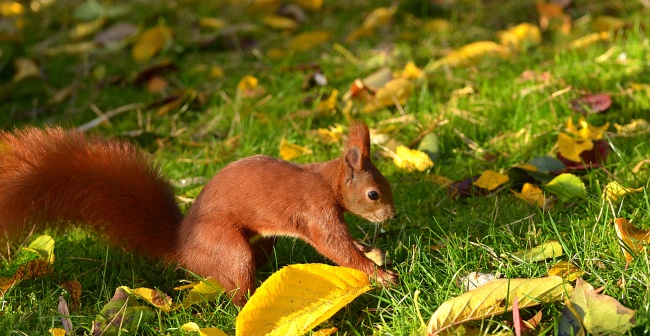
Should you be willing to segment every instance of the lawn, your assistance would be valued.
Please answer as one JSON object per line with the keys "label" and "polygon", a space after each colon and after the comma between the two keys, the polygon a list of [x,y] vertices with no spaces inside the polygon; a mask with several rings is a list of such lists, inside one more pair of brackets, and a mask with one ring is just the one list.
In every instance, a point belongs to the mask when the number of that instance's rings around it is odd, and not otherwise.
{"label": "lawn", "polygon": [[[186,211],[210,178],[230,162],[256,154],[288,158],[280,146],[283,141],[299,146],[298,153],[288,159],[299,164],[324,161],[340,157],[350,120],[362,120],[371,127],[373,162],[391,183],[397,216],[377,226],[353,215],[345,216],[353,236],[388,253],[401,283],[388,289],[377,286],[353,300],[313,330],[335,327],[339,335],[422,335],[434,311],[466,291],[458,284],[472,271],[507,279],[544,279],[558,262],[569,262],[582,279],[608,297],[635,312],[635,326],[621,322],[620,333],[647,334],[650,324],[650,260],[643,246],[649,242],[644,231],[619,237],[615,224],[627,221],[640,230],[650,229],[650,206],[647,195],[650,166],[639,163],[650,158],[650,127],[638,121],[650,117],[650,47],[646,34],[648,1],[555,1],[564,5],[536,5],[535,1],[285,1],[121,1],[35,0],[30,3],[0,0],[0,128],[7,130],[33,125],[59,125],[93,134],[130,141],[150,153],[174,186],[179,204]],[[91,334],[93,323],[119,286],[157,288],[179,303],[189,291],[173,289],[201,278],[184,270],[105,243],[105,239],[88,229],[48,230],[55,242],[53,265],[46,274],[3,286],[25,260],[22,251],[37,235],[2,244],[0,328],[7,335],[41,335],[61,325],[60,296],[66,300],[74,334]],[[222,294],[187,307],[166,312],[140,301],[153,314],[151,319],[126,328],[138,334],[189,335],[181,327],[190,322],[234,335],[239,309]],[[526,332],[530,334],[563,334],[568,296],[536,305],[495,316],[484,316],[455,329],[482,334],[516,334],[515,325],[541,312],[541,321]],[[534,175],[519,166],[541,157],[551,163],[566,146],[558,140],[568,136],[573,147],[594,141],[597,150],[587,148],[559,169],[574,176],[580,192],[565,194],[547,184],[559,171]],[[301,240],[282,237],[269,263],[258,272],[258,284],[288,264],[332,263]],[[427,150],[435,163],[418,170],[396,165],[399,146]],[[551,242],[557,242],[563,253],[541,258],[513,258],[510,254]],[[511,178],[488,191],[466,180],[490,170]],[[638,190],[620,197],[605,197],[609,182]],[[519,198],[526,182],[541,188],[542,196]],[[608,152],[589,161],[585,155],[600,150]],[[584,321],[586,330],[598,334],[598,327]],[[498,304],[512,308],[512,296]],[[563,282],[578,288],[575,278]],[[596,316],[615,316],[607,310]]]}

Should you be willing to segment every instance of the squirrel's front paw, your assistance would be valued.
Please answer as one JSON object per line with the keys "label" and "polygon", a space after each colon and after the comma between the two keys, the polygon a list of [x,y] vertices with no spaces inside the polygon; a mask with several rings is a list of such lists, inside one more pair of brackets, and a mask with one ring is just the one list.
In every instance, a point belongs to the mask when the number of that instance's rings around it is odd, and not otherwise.
{"label": "squirrel's front paw", "polygon": [[398,274],[394,271],[392,270],[387,270],[382,268],[378,268],[376,272],[376,280],[384,287],[388,287],[392,285],[397,285],[399,282],[399,278]]}

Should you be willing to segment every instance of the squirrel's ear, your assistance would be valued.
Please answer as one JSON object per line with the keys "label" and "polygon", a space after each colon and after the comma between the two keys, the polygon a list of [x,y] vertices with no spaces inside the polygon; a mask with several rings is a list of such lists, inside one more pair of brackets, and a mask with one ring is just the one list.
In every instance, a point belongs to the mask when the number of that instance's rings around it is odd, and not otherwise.
{"label": "squirrel's ear", "polygon": [[361,122],[356,121],[351,123],[349,128],[350,130],[346,147],[348,150],[355,147],[359,150],[360,158],[361,160],[365,160],[369,159],[370,155],[370,139],[369,132],[368,128],[366,124]]}
{"label": "squirrel's ear", "polygon": [[[348,169],[347,170],[350,175],[352,172],[361,170],[363,167],[363,161],[360,148],[355,146],[353,147],[347,147],[345,151],[344,158],[343,158]],[[348,176],[350,178],[353,176]]]}

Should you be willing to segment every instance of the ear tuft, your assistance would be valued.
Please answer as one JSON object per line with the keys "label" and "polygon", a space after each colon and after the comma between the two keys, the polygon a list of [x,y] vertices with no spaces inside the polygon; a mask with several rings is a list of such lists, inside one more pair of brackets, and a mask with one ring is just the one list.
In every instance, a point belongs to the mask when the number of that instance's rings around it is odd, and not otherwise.
{"label": "ear tuft", "polygon": [[370,153],[370,139],[368,127],[365,123],[357,121],[353,121],[350,125],[349,130],[350,130],[347,143],[346,148],[350,149],[351,148],[357,147],[360,152],[361,159],[364,160],[369,159]]}

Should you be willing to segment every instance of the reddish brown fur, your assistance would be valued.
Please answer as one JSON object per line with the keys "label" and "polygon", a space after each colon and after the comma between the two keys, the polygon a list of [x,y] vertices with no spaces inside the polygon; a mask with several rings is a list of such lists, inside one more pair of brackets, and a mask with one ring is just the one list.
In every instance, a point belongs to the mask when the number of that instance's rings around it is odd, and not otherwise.
{"label": "reddish brown fur", "polygon": [[[390,185],[371,162],[368,129],[363,123],[351,124],[349,139],[341,158],[322,163],[299,165],[263,156],[254,156],[237,161],[222,169],[205,187],[183,220],[170,187],[144,154],[128,143],[87,138],[78,133],[68,133],[58,128],[42,130],[30,128],[11,134],[5,133],[0,136],[0,229],[11,234],[31,228],[31,224],[56,221],[75,222],[102,229],[111,239],[152,256],[176,261],[182,266],[203,276],[216,278],[232,294],[234,303],[244,304],[246,294],[255,289],[255,269],[265,262],[274,245],[276,236],[288,236],[302,239],[314,246],[320,253],[340,265],[355,268],[384,283],[394,283],[397,279],[395,274],[377,266],[363,254],[364,248],[352,238],[343,217],[344,212],[348,211],[372,221],[385,220],[395,215]],[[380,195],[375,201],[369,198],[369,190]]]}

